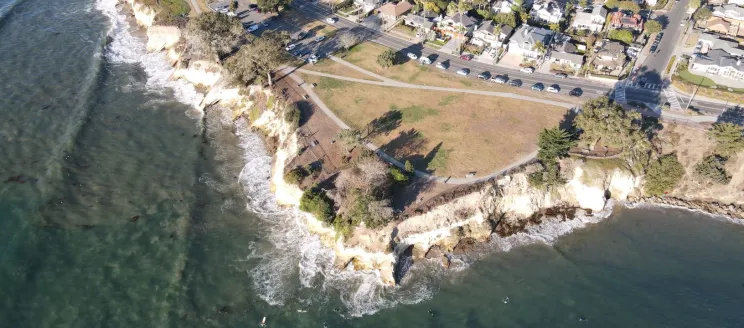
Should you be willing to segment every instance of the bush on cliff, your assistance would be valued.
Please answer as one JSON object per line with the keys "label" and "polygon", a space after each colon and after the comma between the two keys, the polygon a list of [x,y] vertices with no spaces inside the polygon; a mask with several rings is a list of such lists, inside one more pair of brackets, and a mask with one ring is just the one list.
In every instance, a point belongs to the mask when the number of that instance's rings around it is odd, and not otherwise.
{"label": "bush on cliff", "polygon": [[548,161],[542,162],[541,161],[542,165],[541,169],[528,175],[528,183],[534,188],[547,188],[556,185],[563,184],[566,182],[560,174],[560,167],[558,163],[554,160],[550,160]]}
{"label": "bush on cliff", "polygon": [[314,186],[304,191],[300,201],[300,210],[313,214],[319,220],[332,224],[334,218],[333,201],[327,197],[327,195],[316,186]]}
{"label": "bush on cliff", "polygon": [[716,141],[716,152],[722,155],[732,155],[744,149],[744,127],[731,123],[716,123],[709,133],[710,137]]}
{"label": "bush on cliff", "polygon": [[288,171],[284,174],[284,178],[285,182],[292,184],[299,185],[302,181],[303,179],[309,175],[308,172],[302,167],[298,166]]}
{"label": "bush on cliff", "polygon": [[296,130],[299,126],[301,116],[301,112],[299,108],[296,104],[289,104],[286,108],[284,113],[284,117],[285,121],[289,124],[292,130]]}
{"label": "bush on cliff", "polygon": [[189,50],[193,55],[210,57],[215,55],[222,56],[231,52],[241,41],[245,34],[242,24],[238,18],[229,16],[215,12],[207,12],[190,19],[186,27],[185,36]]}
{"label": "bush on cliff", "polygon": [[670,192],[676,187],[685,173],[684,167],[682,165],[678,160],[676,153],[661,156],[657,161],[651,163],[646,174],[644,189],[645,194],[653,196],[660,196]]}
{"label": "bush on cliff", "polygon": [[390,169],[390,174],[392,178],[396,183],[403,184],[407,183],[409,179],[409,177],[399,169],[397,167],[391,166]]}
{"label": "bush on cliff", "polygon": [[188,20],[187,16],[190,10],[189,6],[185,0],[139,0],[146,6],[155,9],[157,13],[155,17],[155,22],[160,25],[167,25],[184,26]]}
{"label": "bush on cliff", "polygon": [[255,38],[251,43],[243,45],[237,53],[226,60],[224,67],[235,82],[245,85],[252,84],[262,84],[268,81],[268,76],[272,70],[288,61],[288,56],[283,46],[289,39],[288,33],[282,33],[267,31],[262,34],[260,38]]}
{"label": "bush on cliff", "polygon": [[538,145],[539,149],[537,157],[540,160],[544,162],[549,161],[553,161],[557,158],[568,156],[568,152],[575,143],[570,133],[558,127],[556,127],[549,129],[543,129],[538,136]]}
{"label": "bush on cliff", "polygon": [[728,184],[732,177],[726,172],[725,165],[727,158],[717,155],[711,155],[706,157],[694,167],[694,174],[698,177],[720,184]]}

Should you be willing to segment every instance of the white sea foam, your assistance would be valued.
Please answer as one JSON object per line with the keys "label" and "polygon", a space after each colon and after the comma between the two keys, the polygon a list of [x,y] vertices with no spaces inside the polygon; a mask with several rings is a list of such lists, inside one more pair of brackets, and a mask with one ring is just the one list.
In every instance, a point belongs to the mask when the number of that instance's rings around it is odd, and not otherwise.
{"label": "white sea foam", "polygon": [[107,59],[112,63],[139,64],[147,74],[147,90],[153,92],[172,92],[174,97],[179,101],[197,108],[203,97],[190,83],[180,80],[172,80],[171,76],[174,70],[169,64],[164,52],[147,53],[144,37],[137,37],[132,34],[132,27],[126,16],[117,11],[117,0],[97,0],[95,7],[111,19],[111,27],[108,33],[111,41],[107,46],[105,54]]}

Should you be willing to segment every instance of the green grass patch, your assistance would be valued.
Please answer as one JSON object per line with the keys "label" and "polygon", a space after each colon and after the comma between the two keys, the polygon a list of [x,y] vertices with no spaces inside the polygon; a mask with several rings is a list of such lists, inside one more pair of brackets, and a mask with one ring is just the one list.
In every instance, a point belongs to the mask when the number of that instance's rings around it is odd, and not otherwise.
{"label": "green grass patch", "polygon": [[344,82],[340,80],[327,77],[321,77],[318,84],[318,87],[325,89],[331,90],[332,89],[342,89],[346,86]]}
{"label": "green grass patch", "polygon": [[402,120],[407,123],[411,123],[420,121],[429,116],[434,116],[439,115],[439,111],[435,109],[414,105],[407,107],[403,108],[399,108],[395,105],[391,105],[390,108],[392,110],[399,110],[402,114]]}
{"label": "green grass patch", "polygon": [[699,84],[700,86],[709,87],[717,85],[714,81],[706,77],[690,73],[690,72],[686,70],[684,71],[679,72],[679,76],[684,80],[693,84],[697,85]]}
{"label": "green grass patch", "polygon": [[452,103],[453,101],[458,100],[462,98],[463,94],[459,94],[457,95],[452,95],[444,97],[438,104],[438,106],[446,106]]}
{"label": "green grass patch", "polygon": [[449,156],[452,150],[444,149],[440,148],[428,164],[427,168],[431,171],[440,170],[444,170],[447,168]]}
{"label": "green grass patch", "polygon": [[667,65],[665,72],[665,74],[669,74],[673,65],[676,60],[676,55],[673,55]]}

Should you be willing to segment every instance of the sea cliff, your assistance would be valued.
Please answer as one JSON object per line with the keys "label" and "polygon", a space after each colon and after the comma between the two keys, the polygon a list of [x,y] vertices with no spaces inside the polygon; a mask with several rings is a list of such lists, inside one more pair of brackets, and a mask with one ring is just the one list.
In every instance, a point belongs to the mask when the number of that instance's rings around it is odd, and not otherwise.
{"label": "sea cliff", "polygon": [[[562,222],[606,214],[611,200],[632,203],[643,202],[658,203],[684,207],[733,217],[744,218],[740,195],[743,173],[736,171],[737,181],[732,187],[733,199],[730,192],[723,200],[728,203],[717,203],[715,197],[700,191],[692,193],[687,183],[671,197],[643,197],[642,188],[645,180],[624,166],[608,167],[592,165],[580,158],[561,159],[560,167],[567,183],[550,188],[536,188],[530,185],[527,175],[537,168],[529,165],[510,173],[466,187],[454,189],[430,200],[408,215],[402,216],[381,228],[373,229],[359,227],[347,238],[343,238],[333,229],[309,214],[303,215],[304,223],[311,232],[317,235],[325,246],[335,250],[337,268],[371,271],[377,272],[381,283],[387,285],[395,285],[405,273],[411,263],[425,258],[441,260],[443,265],[449,266],[453,257],[474,250],[488,242],[528,231],[532,227],[549,221]],[[288,104],[282,101],[269,89],[258,86],[236,88],[227,82],[219,62],[203,60],[184,61],[178,48],[184,33],[177,27],[152,25],[157,11],[132,0],[127,0],[136,21],[141,27],[147,29],[147,51],[165,51],[174,68],[172,78],[185,80],[206,91],[200,105],[203,109],[215,105],[232,109],[234,119],[250,116],[252,126],[272,142],[274,154],[270,182],[278,204],[298,207],[303,192],[298,186],[284,182],[284,170],[298,152],[298,138],[296,129],[283,118]],[[718,187],[698,186],[701,191]],[[695,198],[701,195],[708,195],[704,198]]]}

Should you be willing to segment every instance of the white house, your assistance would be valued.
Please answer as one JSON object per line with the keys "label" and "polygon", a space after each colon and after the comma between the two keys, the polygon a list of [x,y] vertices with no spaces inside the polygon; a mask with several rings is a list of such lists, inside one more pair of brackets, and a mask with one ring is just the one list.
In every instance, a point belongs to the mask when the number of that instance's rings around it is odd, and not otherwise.
{"label": "white house", "polygon": [[604,6],[600,5],[595,5],[590,12],[577,12],[574,20],[571,26],[578,30],[588,30],[594,32],[600,32],[603,28],[608,14],[607,10]]}
{"label": "white house", "polygon": [[728,4],[733,4],[741,6],[744,6],[744,0],[728,0]]}
{"label": "white house", "polygon": [[363,7],[363,11],[366,13],[371,12],[382,4],[382,0],[355,0],[355,3],[360,6]]}
{"label": "white house", "polygon": [[552,42],[555,33],[553,31],[543,28],[523,24],[517,28],[517,29],[510,39],[508,45],[508,52],[519,55],[526,58],[539,59],[543,58],[544,54],[535,46],[538,42],[543,44],[546,51]]}
{"label": "white house", "polygon": [[474,32],[473,37],[470,42],[473,44],[484,47],[499,48],[506,44],[514,29],[507,25],[497,25],[493,20],[482,23]]}
{"label": "white house", "polygon": [[690,69],[694,72],[704,73],[723,77],[740,81],[744,81],[744,64],[742,58],[734,56],[721,49],[715,49],[709,51],[704,55],[694,57]]}
{"label": "white house", "polygon": [[471,35],[475,27],[476,21],[472,18],[466,14],[457,13],[453,16],[447,16],[442,19],[438,24],[438,29],[441,33],[449,35],[453,37],[457,37],[465,35]]}
{"label": "white house", "polygon": [[565,7],[565,3],[553,0],[542,0],[534,4],[530,12],[530,15],[534,20],[547,23],[559,23],[563,16]]}
{"label": "white house", "polygon": [[730,41],[719,38],[717,35],[708,33],[701,33],[698,38],[698,43],[695,49],[695,53],[705,55],[710,51],[714,49],[720,49],[733,56],[744,57],[744,49],[740,48],[738,42],[734,41]]}
{"label": "white house", "polygon": [[655,0],[645,0],[646,4],[650,7],[654,7],[657,3],[659,1]]}
{"label": "white house", "polygon": [[552,50],[548,53],[549,61],[566,67],[576,71],[580,69],[584,61],[584,55],[578,53],[578,49],[569,36],[561,34],[554,36],[554,38]]}
{"label": "white house", "polygon": [[494,13],[510,13],[512,12],[512,8],[514,5],[514,0],[497,0],[492,4],[491,8]]}

